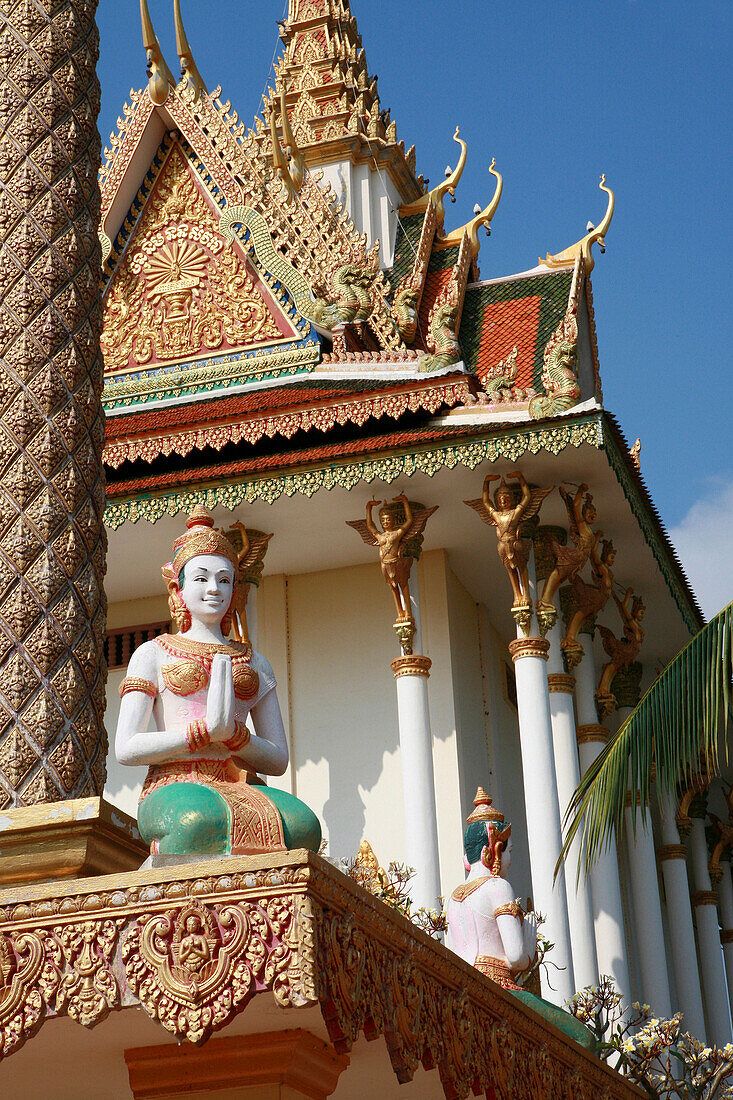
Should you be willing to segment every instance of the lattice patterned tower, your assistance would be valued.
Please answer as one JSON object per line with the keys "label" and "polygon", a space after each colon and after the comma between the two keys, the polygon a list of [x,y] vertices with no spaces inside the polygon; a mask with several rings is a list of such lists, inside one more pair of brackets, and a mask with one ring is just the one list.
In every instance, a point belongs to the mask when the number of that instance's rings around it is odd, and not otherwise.
{"label": "lattice patterned tower", "polygon": [[101,459],[104,429],[101,407],[99,194],[97,178],[99,163],[96,0],[0,0],[0,807],[25,806],[101,793],[105,775],[106,738],[103,727],[105,670],[102,652],[105,618],[104,578],[106,546],[103,524],[104,488]]}

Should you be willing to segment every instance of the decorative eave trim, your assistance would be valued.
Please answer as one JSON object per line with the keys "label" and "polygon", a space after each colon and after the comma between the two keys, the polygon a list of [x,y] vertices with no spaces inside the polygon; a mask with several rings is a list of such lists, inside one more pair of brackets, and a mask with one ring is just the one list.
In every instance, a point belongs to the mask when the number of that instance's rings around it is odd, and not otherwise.
{"label": "decorative eave trim", "polygon": [[[362,1034],[384,1037],[394,1072],[401,1084],[411,1080],[420,1064],[436,1068],[447,1099],[485,1091],[500,1082],[503,1095],[525,1100],[540,1096],[603,1096],[611,1100],[631,1100],[642,1095],[633,1085],[512,996],[319,857],[301,850],[283,854],[196,863],[184,866],[0,892],[0,932],[6,959],[12,959],[0,1016],[0,1057],[14,1053],[50,1019],[65,1017],[91,1029],[116,1010],[136,1006],[179,1040],[201,1044],[243,1012],[255,996],[271,995],[297,1026],[297,1009],[320,1006],[330,1041],[339,1053],[346,1054]],[[193,917],[206,937],[210,951],[205,980],[194,986],[198,972],[180,964],[176,946]],[[196,999],[186,996],[195,987]]]}
{"label": "decorative eave trim", "polygon": [[705,619],[686,575],[640,472],[634,467],[627,442],[614,416],[605,410],[602,414],[603,445],[608,455],[609,462],[648,544],[662,572],[670,592],[674,599],[690,632],[694,634],[704,625]]}
{"label": "decorative eave trim", "polygon": [[361,460],[351,460],[297,470],[272,477],[251,477],[218,485],[204,485],[186,490],[108,501],[104,521],[114,531],[125,522],[137,522],[142,519],[155,524],[161,517],[191,510],[196,503],[203,503],[207,508],[224,507],[231,510],[260,499],[270,504],[283,495],[290,497],[298,493],[310,498],[317,490],[341,487],[349,490],[361,482],[369,483],[376,479],[389,484],[399,478],[419,473],[432,477],[440,470],[461,465],[473,470],[483,462],[495,462],[503,458],[516,462],[528,451],[534,454],[542,450],[556,455],[569,446],[579,447],[586,444],[598,449],[603,449],[603,431],[598,415],[572,421],[568,418],[544,428],[531,425],[489,437],[460,440],[436,447],[392,453]]}
{"label": "decorative eave trim", "polygon": [[149,462],[174,453],[182,457],[194,451],[209,447],[219,451],[228,444],[255,443],[264,437],[282,436],[288,440],[299,431],[319,430],[325,433],[348,422],[362,427],[370,417],[377,419],[388,416],[396,420],[406,413],[423,410],[433,414],[446,405],[465,404],[470,388],[468,380],[441,385],[433,384],[400,392],[389,391],[368,396],[357,395],[353,398],[307,408],[288,408],[268,416],[252,416],[226,422],[213,422],[194,429],[119,439],[106,444],[103,457],[105,465],[117,470],[123,462],[141,460]]}

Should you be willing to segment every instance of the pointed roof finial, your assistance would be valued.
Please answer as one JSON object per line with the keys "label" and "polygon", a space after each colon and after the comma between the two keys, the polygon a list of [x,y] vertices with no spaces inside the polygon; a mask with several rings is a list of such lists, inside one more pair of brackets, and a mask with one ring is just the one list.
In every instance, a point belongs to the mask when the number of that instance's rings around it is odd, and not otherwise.
{"label": "pointed roof finial", "polygon": [[207,93],[207,89],[194,60],[188,41],[183,23],[180,4],[180,0],[174,0],[174,16],[177,52],[181,65],[181,76],[186,79],[188,85],[194,92],[196,98]]}
{"label": "pointed roof finial", "polygon": [[170,88],[175,86],[175,81],[164,59],[153,25],[148,6],[147,0],[140,0],[140,8],[142,28],[143,44],[147,57],[148,89],[151,100],[157,105],[162,105],[168,97]]}
{"label": "pointed roof finial", "polygon": [[454,199],[456,188],[462,175],[467,159],[467,144],[460,136],[460,130],[457,126],[453,138],[462,149],[456,169],[451,171],[447,170],[446,179],[414,202],[402,206],[400,210],[400,216],[407,216],[425,211],[430,205],[435,206],[437,231],[441,233],[445,216],[444,198],[447,193]]}
{"label": "pointed roof finial", "polygon": [[478,235],[479,229],[484,225],[488,229],[501,199],[503,188],[503,177],[495,168],[495,161],[493,157],[489,170],[497,179],[494,195],[486,208],[482,210],[478,210],[474,218],[464,226],[436,242],[436,247],[443,248],[460,246],[464,236],[468,235],[473,258],[477,258],[480,248],[480,243]]}
{"label": "pointed roof finial", "polygon": [[591,227],[586,236],[565,250],[555,255],[547,254],[545,259],[539,259],[539,263],[548,267],[566,267],[574,264],[579,257],[583,257],[585,274],[589,274],[594,266],[594,260],[592,252],[592,246],[596,241],[603,253],[605,249],[605,235],[611,223],[615,205],[615,195],[606,185],[606,178],[604,173],[600,180],[599,188],[607,193],[609,197],[606,212],[602,221],[599,226],[595,228]]}

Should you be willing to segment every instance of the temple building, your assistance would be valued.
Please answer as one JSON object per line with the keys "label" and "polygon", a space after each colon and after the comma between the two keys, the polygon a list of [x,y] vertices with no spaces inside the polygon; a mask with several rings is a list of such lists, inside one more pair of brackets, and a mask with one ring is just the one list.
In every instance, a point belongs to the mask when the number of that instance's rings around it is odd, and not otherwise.
{"label": "temple building", "polygon": [[[630,447],[603,400],[591,277],[615,211],[611,173],[600,181],[600,221],[582,240],[514,274],[494,270],[486,234],[502,199],[499,164],[488,177],[486,202],[466,226],[451,226],[445,200],[459,187],[469,150],[456,129],[456,168],[430,188],[417,168],[432,176],[444,154],[423,151],[420,166],[381,100],[348,0],[291,0],[261,117],[240,120],[235,89],[209,91],[196,65],[175,0],[179,80],[162,53],[145,1],[137,85],[103,154],[99,237],[103,262],[101,352],[105,361],[101,396],[90,358],[85,375],[67,355],[61,412],[43,406],[57,399],[42,380],[35,388],[18,342],[3,391],[3,593],[14,583],[12,661],[0,670],[0,1087],[19,1095],[80,1096],[74,1067],[80,1060],[97,1066],[97,1096],[621,1096],[637,1093],[424,936],[405,955],[406,921],[390,924],[324,859],[287,854],[250,872],[185,867],[136,872],[146,858],[134,820],[146,769],[119,764],[113,745],[121,688],[133,650],[173,629],[161,568],[196,505],[234,531],[249,594],[240,636],[267,657],[276,677],[290,763],[267,785],[296,795],[321,819],[327,857],[352,859],[366,839],[384,866],[395,860],[415,868],[414,905],[433,907],[464,879],[462,838],[479,783],[512,822],[512,883],[544,915],[556,967],[543,979],[543,997],[558,1004],[610,973],[627,1001],[648,1002],[659,1016],[682,1009],[688,1029],[719,1045],[732,1041],[733,897],[721,785],[699,775],[666,812],[643,819],[629,792],[628,829],[591,872],[576,879],[577,846],[555,879],[563,816],[581,776],[665,664],[702,625],[702,615],[642,479],[638,448]],[[210,963],[217,933],[201,899],[229,908],[217,952],[228,978],[205,1012],[175,1006],[176,972],[163,981],[165,922],[190,893],[179,931]],[[100,396],[106,419],[106,725],[110,742],[104,767],[99,668],[103,564],[100,491],[92,476]],[[424,1020],[397,1027],[378,1003],[381,988],[421,988],[443,1006],[431,1034]],[[363,940],[403,944],[404,968],[388,976],[378,951],[359,981],[351,977],[344,931],[349,913]],[[545,1044],[538,1077],[501,1085],[515,1069],[486,1059]],[[258,926],[265,967],[239,946],[236,906],[260,905]],[[23,324],[43,351],[43,303],[24,273],[27,316],[16,302],[16,338]],[[63,47],[87,103],[93,103],[93,45]],[[75,573],[55,584],[58,545],[91,532]],[[39,67],[38,28],[2,16]],[[471,1012],[471,1048],[449,1032]],[[65,241],[85,240],[78,218],[58,227]],[[60,270],[62,250],[43,253],[49,280]],[[63,443],[43,482],[38,462]],[[324,932],[310,936],[313,913],[326,912]],[[58,725],[44,744],[32,721]],[[71,310],[83,300],[79,289],[62,289]]]}

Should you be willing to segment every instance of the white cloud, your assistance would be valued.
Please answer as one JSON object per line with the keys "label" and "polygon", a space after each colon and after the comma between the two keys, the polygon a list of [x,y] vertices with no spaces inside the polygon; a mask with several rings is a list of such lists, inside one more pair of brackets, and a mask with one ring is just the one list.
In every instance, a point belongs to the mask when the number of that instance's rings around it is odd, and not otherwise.
{"label": "white cloud", "polygon": [[678,525],[670,530],[669,534],[705,615],[710,619],[733,599],[733,483],[723,483],[713,486],[708,494],[694,504]]}

